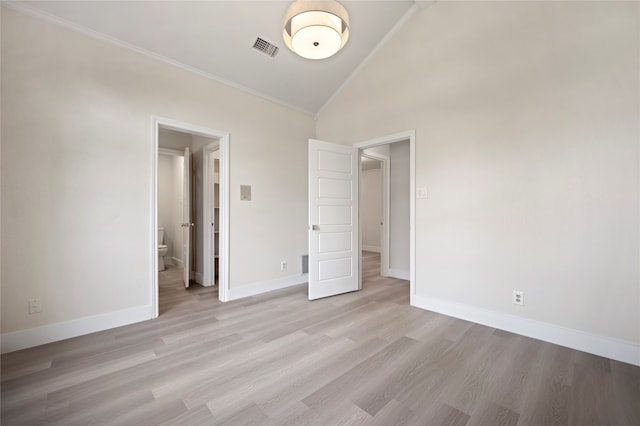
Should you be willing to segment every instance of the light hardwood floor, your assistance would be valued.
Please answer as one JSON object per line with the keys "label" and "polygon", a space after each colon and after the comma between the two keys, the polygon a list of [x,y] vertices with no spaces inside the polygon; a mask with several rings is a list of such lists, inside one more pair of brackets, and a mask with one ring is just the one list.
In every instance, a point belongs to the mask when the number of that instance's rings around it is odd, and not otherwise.
{"label": "light hardwood floor", "polygon": [[161,316],[157,319],[1,356],[3,425],[61,424],[184,425],[211,424],[312,425],[364,424],[389,425],[640,425],[640,368],[408,306],[408,282],[379,277],[379,257],[373,253],[364,253],[363,291],[310,302],[304,285],[223,304],[218,301],[216,289],[198,287],[183,289],[178,272],[166,275],[161,284]]}

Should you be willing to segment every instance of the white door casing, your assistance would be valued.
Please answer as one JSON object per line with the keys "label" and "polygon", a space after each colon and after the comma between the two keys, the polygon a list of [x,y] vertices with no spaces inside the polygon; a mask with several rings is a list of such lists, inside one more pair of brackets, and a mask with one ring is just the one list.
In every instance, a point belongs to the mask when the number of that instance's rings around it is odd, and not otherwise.
{"label": "white door casing", "polygon": [[416,267],[415,263],[416,241],[416,227],[415,223],[416,213],[416,200],[415,196],[416,192],[415,157],[416,149],[416,135],[415,130],[410,130],[395,134],[386,136],[354,144],[354,146],[361,150],[408,140],[410,145],[410,153],[409,168],[410,180],[409,184],[410,188],[410,195],[409,199],[410,205],[410,217],[409,221],[410,233],[410,256],[410,270],[409,274],[410,288],[410,304],[416,307]]}
{"label": "white door casing", "polygon": [[183,259],[184,263],[183,274],[183,278],[185,287],[189,287],[191,267],[190,256],[191,240],[191,236],[193,224],[191,220],[191,155],[190,148],[186,146],[184,153],[183,186],[183,214],[182,219],[183,241]]}
{"label": "white door casing", "polygon": [[[158,261],[158,243],[157,239],[158,217],[158,156],[160,149],[160,129],[167,129],[215,139],[219,141],[220,158],[219,163],[219,235],[219,301],[229,301],[229,170],[230,156],[229,152],[230,142],[230,133],[163,117],[151,116],[151,185],[152,189],[150,200],[150,237],[149,251],[151,258],[151,262],[149,266],[150,280],[150,311],[149,318],[156,318],[159,314]],[[181,151],[180,156],[184,156]]]}
{"label": "white door casing", "polygon": [[308,298],[312,300],[358,290],[361,288],[359,261],[359,222],[358,201],[359,153],[358,148],[310,139],[309,144],[309,272]]}

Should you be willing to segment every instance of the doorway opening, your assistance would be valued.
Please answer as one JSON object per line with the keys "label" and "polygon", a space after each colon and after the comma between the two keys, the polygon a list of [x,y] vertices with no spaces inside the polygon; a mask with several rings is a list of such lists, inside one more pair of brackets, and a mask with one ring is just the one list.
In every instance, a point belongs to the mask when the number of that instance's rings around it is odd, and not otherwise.
{"label": "doorway opening", "polygon": [[389,234],[389,156],[379,152],[362,150],[360,154],[360,187],[361,221],[361,248],[363,257],[376,258],[380,266],[376,266],[376,271],[362,271],[365,275],[375,272],[376,276],[388,277],[389,251],[388,245]]}
{"label": "doorway opening", "polygon": [[229,137],[228,133],[163,118],[153,118],[152,134],[153,146],[152,166],[153,171],[152,232],[152,279],[151,298],[152,318],[160,314],[160,283],[163,282],[163,292],[169,288],[174,300],[188,294],[183,290],[180,294],[180,284],[187,288],[194,284],[199,284],[199,288],[217,287],[218,297],[222,302],[228,299],[228,149]]}
{"label": "doorway opening", "polygon": [[[360,193],[361,165],[361,155],[376,156],[374,148],[386,146],[390,152],[385,182],[389,181],[384,197],[390,200],[395,191],[390,186],[393,181],[390,177],[394,168],[402,172],[404,177],[398,180],[398,192],[403,194],[403,202],[398,202],[404,213],[395,213],[396,219],[400,218],[402,232],[393,230],[394,218],[391,201],[386,203],[389,209],[388,218],[382,222],[388,225],[388,230],[381,231],[385,238],[381,245],[390,261],[383,260],[387,275],[409,281],[410,303],[413,303],[415,292],[415,184],[415,131],[409,131],[349,146],[312,139],[309,140],[308,180],[309,184],[309,271],[308,296],[310,300],[361,290],[363,265],[362,252],[362,213]],[[392,166],[393,158],[403,159],[402,165]],[[397,247],[393,244],[397,236],[402,240]],[[391,155],[392,151],[398,151],[400,155]],[[382,156],[380,161],[387,161]]]}
{"label": "doorway opening", "polygon": [[[415,131],[409,131],[361,143],[354,145],[359,149],[360,167],[360,250],[360,274],[378,274],[383,277],[395,278],[409,281],[411,300],[415,292],[415,200],[413,196],[415,192]],[[379,270],[372,270],[371,266],[375,264],[379,258]],[[379,241],[379,256],[376,251],[375,241]],[[376,223],[378,232],[369,232]]]}

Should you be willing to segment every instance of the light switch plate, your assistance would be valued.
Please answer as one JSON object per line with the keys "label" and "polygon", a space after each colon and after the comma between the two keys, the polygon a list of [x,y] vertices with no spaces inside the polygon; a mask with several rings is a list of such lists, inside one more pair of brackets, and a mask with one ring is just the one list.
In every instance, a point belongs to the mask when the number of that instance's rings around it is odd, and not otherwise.
{"label": "light switch plate", "polygon": [[427,198],[427,192],[426,187],[417,187],[416,190],[416,198],[421,199]]}
{"label": "light switch plate", "polygon": [[241,185],[240,188],[240,200],[244,200],[249,201],[251,200],[251,186],[249,185]]}
{"label": "light switch plate", "polygon": [[42,312],[42,300],[40,299],[29,299],[28,303],[29,305],[29,314],[33,314]]}

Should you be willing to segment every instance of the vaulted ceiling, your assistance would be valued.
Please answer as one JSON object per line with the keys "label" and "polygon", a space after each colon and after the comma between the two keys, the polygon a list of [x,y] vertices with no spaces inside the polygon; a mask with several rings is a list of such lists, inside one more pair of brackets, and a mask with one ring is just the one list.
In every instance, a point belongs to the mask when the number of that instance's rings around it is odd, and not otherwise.
{"label": "vaulted ceiling", "polygon": [[[46,1],[8,2],[9,6],[71,27],[94,36],[118,43],[193,70],[209,77],[311,113],[317,113],[357,68],[398,24],[420,6],[428,5],[433,1],[375,0],[341,1],[350,15],[350,39],[344,48],[333,57],[318,61],[301,58],[287,48],[282,38],[283,20],[290,1],[234,1]],[[272,58],[254,49],[253,44],[259,37],[279,47],[279,53]]]}

